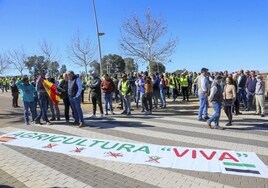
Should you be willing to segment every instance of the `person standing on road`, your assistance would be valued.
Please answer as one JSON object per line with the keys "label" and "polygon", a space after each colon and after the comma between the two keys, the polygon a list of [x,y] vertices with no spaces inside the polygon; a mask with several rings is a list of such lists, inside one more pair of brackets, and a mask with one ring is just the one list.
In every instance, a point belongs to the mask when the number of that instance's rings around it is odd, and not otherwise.
{"label": "person standing on road", "polygon": [[63,75],[63,79],[60,81],[59,86],[58,88],[60,92],[60,96],[63,100],[64,106],[64,112],[66,124],[67,122],[68,124],[70,119],[69,112],[71,106],[68,95],[68,77],[67,73],[64,73]]}
{"label": "person standing on road", "polygon": [[22,99],[24,107],[24,119],[25,125],[30,125],[29,118],[29,111],[28,113],[29,107],[32,117],[32,121],[33,123],[36,117],[36,111],[35,107],[34,96],[36,91],[34,86],[33,85],[29,83],[29,78],[26,76],[25,76],[22,78],[24,79],[17,82],[16,81],[16,85],[20,90]]}
{"label": "person standing on road", "polygon": [[[221,110],[223,98],[223,94],[221,86],[221,82],[222,76],[218,75],[217,75],[212,85],[211,92],[209,98],[210,101],[212,102],[214,110],[214,113],[207,121],[208,126],[212,129],[220,129],[222,130],[223,128],[219,126],[219,122],[221,113]],[[211,124],[213,122],[213,120],[215,124],[213,128]]]}
{"label": "person standing on road", "polygon": [[51,125],[50,121],[48,119],[47,114],[49,99],[49,97],[45,89],[45,88],[42,83],[42,79],[43,80],[47,79],[45,77],[46,73],[47,73],[45,69],[42,69],[40,72],[40,76],[38,78],[36,82],[36,87],[38,99],[39,100],[40,110],[41,110],[39,116],[35,119],[35,123],[37,124],[41,124],[41,122],[40,120],[42,116],[43,121],[47,122],[46,123],[46,125]]}
{"label": "person standing on road", "polygon": [[[52,100],[49,97],[49,107],[52,115],[52,119],[51,117],[50,121],[60,121],[60,111],[58,105],[59,104],[54,104]],[[56,84],[56,82],[55,78],[54,78],[48,73],[47,72],[46,76],[45,76],[48,81],[54,84]]]}
{"label": "person standing on road", "polygon": [[85,126],[83,114],[81,107],[81,98],[82,86],[82,82],[80,78],[76,75],[75,75],[73,71],[69,71],[67,72],[68,78],[68,93],[69,101],[72,107],[74,115],[75,124],[79,124],[79,128],[83,127]]}
{"label": "person standing on road", "polygon": [[19,91],[17,86],[16,85],[16,77],[13,77],[10,83],[10,85],[12,96],[12,107],[16,108],[19,107],[18,104]]}
{"label": "person standing on road", "polygon": [[256,114],[262,116],[260,117],[265,117],[265,95],[264,97],[265,91],[265,82],[263,81],[263,77],[260,75],[258,75],[257,78],[256,88],[255,90],[256,106]]}
{"label": "person standing on road", "polygon": [[250,75],[247,79],[246,85],[247,93],[247,109],[245,110],[250,111],[253,109],[253,102],[256,86],[257,81],[255,77],[256,75],[255,76],[255,71],[252,70],[250,73]]}
{"label": "person standing on road", "polygon": [[244,105],[244,109],[247,110],[248,110],[247,102],[246,91],[245,89],[246,87],[247,76],[244,74],[244,70],[242,69],[238,72],[239,76],[237,81],[238,83],[238,90],[239,102],[243,101]]}
{"label": "person standing on road", "polygon": [[166,87],[165,78],[163,74],[162,75],[161,73],[159,86],[160,90],[161,101],[161,105],[160,107],[164,109],[165,107],[166,109]]}
{"label": "person standing on road", "polygon": [[105,115],[108,115],[108,106],[109,104],[109,109],[112,115],[114,115],[112,103],[112,96],[113,98],[112,94],[115,90],[115,88],[116,88],[114,83],[112,79],[110,78],[108,74],[105,74],[104,77],[104,79],[101,84],[101,88],[103,93],[104,93],[105,106]]}
{"label": "person standing on road", "polygon": [[[200,101],[200,105],[198,113],[198,121],[203,121],[209,119],[208,114],[208,98],[210,86],[209,81],[207,77],[208,69],[206,68],[202,68],[201,70],[201,74],[198,78],[197,82],[198,86],[198,96]],[[203,117],[204,114],[204,119]]]}
{"label": "person standing on road", "polygon": [[237,93],[236,89],[234,85],[234,81],[233,81],[232,77],[227,77],[226,79],[225,77],[226,85],[224,87],[223,96],[225,101],[226,101],[224,105],[224,109],[225,113],[228,118],[228,124],[227,122],[226,126],[231,126],[232,124],[232,106],[233,106],[236,99],[236,93]]}
{"label": "person standing on road", "polygon": [[131,115],[131,86],[128,79],[127,80],[127,76],[128,75],[124,74],[123,73],[122,78],[121,86],[120,86],[123,99],[123,112],[121,114]]}
{"label": "person standing on road", "polygon": [[96,72],[92,72],[91,75],[92,77],[89,85],[91,98],[92,103],[93,107],[93,114],[91,115],[91,119],[92,118],[96,117],[96,113],[97,105],[98,104],[100,110],[101,116],[99,117],[103,118],[103,109],[102,102],[101,85],[101,80],[98,76]]}

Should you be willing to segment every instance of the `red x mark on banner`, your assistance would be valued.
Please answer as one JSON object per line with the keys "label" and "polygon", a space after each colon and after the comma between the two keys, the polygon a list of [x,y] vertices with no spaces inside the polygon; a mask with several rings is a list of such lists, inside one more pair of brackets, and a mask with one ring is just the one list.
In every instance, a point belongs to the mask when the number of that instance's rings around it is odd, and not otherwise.
{"label": "red x mark on banner", "polygon": [[158,161],[162,158],[161,157],[155,156],[148,156],[149,158],[150,159],[144,162],[148,162],[155,163],[161,163]]}
{"label": "red x mark on banner", "polygon": [[58,145],[56,144],[50,144],[52,143],[48,144],[48,145],[43,147],[43,148],[47,148],[51,149],[56,146]]}
{"label": "red x mark on banner", "polygon": [[78,148],[77,146],[76,149],[71,152],[81,153],[81,151],[85,149],[84,147]]}
{"label": "red x mark on banner", "polygon": [[119,153],[118,153],[109,152],[104,154],[107,154],[107,157],[115,157],[115,158],[119,157],[123,157],[123,154]]}

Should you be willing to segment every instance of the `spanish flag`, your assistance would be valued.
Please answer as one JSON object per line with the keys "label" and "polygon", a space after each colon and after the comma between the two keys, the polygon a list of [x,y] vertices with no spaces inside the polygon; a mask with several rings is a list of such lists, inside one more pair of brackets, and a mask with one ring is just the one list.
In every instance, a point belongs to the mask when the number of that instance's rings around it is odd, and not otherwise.
{"label": "spanish flag", "polygon": [[59,103],[60,99],[60,97],[58,93],[57,92],[57,85],[52,83],[53,82],[50,82],[47,80],[42,79],[42,83],[45,89],[53,103],[57,105]]}

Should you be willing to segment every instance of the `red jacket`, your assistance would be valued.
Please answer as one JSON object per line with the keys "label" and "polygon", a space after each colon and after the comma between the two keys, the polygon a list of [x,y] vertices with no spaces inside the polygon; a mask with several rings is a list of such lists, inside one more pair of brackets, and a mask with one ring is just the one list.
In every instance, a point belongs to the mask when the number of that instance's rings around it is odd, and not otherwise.
{"label": "red jacket", "polygon": [[108,79],[110,80],[103,80],[101,84],[102,92],[105,93],[111,94],[111,93],[115,91],[115,85],[112,79]]}

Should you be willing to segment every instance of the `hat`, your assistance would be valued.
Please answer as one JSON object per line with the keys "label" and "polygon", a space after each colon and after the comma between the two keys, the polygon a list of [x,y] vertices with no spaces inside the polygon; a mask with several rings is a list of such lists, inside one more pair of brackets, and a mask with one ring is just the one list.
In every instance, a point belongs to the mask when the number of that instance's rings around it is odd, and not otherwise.
{"label": "hat", "polygon": [[201,74],[202,72],[206,72],[210,69],[204,68],[201,69]]}
{"label": "hat", "polygon": [[219,75],[218,74],[215,78],[215,80],[221,80],[223,77]]}

